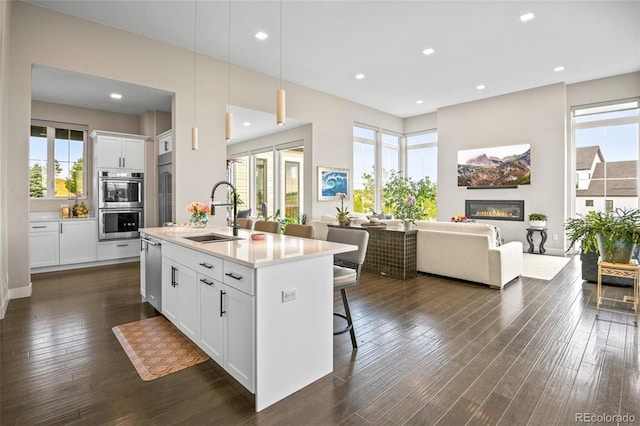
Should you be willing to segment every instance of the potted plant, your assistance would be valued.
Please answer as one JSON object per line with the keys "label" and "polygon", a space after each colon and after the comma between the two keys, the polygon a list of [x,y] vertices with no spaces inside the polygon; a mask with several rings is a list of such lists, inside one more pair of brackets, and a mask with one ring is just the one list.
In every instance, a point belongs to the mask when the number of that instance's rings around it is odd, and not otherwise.
{"label": "potted plant", "polygon": [[540,213],[531,213],[529,216],[529,223],[530,227],[535,228],[544,228],[546,225],[547,218],[546,214]]}
{"label": "potted plant", "polygon": [[577,243],[581,243],[582,252],[586,253],[598,251],[603,261],[615,263],[629,263],[634,245],[640,245],[640,209],[618,209],[607,213],[592,211],[585,216],[568,219],[565,225],[568,240],[570,244],[567,251],[573,249]]}

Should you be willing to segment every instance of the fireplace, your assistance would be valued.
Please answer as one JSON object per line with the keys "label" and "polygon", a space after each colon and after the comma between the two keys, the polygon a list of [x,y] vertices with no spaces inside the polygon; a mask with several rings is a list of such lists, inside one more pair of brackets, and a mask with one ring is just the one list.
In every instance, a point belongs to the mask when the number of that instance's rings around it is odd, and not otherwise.
{"label": "fireplace", "polygon": [[524,221],[524,200],[465,200],[465,215],[471,219],[486,219],[499,220],[520,221]]}

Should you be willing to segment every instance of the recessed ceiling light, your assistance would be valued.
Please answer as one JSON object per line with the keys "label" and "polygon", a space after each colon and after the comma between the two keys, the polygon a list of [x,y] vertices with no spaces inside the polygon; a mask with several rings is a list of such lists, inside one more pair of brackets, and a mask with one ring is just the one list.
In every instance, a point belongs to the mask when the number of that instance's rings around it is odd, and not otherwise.
{"label": "recessed ceiling light", "polygon": [[354,77],[359,80],[360,80],[365,78],[365,75],[360,73],[361,74],[358,74]]}
{"label": "recessed ceiling light", "polygon": [[436,51],[432,48],[427,48],[422,51],[422,53],[425,55],[430,55],[434,53]]}
{"label": "recessed ceiling light", "polygon": [[564,66],[558,66],[554,68],[554,71],[557,72],[563,71],[565,69]]}
{"label": "recessed ceiling light", "polygon": [[523,22],[526,22],[531,20],[535,18],[535,16],[533,13],[529,12],[529,13],[524,14],[520,16],[520,20]]}
{"label": "recessed ceiling light", "polygon": [[116,99],[118,100],[122,98],[122,95],[118,93],[111,93],[110,96],[112,99]]}
{"label": "recessed ceiling light", "polygon": [[482,84],[478,85],[476,87],[477,90],[481,90],[485,89],[486,86]]}
{"label": "recessed ceiling light", "polygon": [[246,121],[241,124],[246,127],[250,127],[251,125],[251,123],[250,122],[246,122]]}
{"label": "recessed ceiling light", "polygon": [[416,100],[416,104],[423,104],[424,101],[420,99],[418,100]]}
{"label": "recessed ceiling light", "polygon": [[261,31],[260,31],[255,34],[255,38],[259,39],[260,40],[264,40],[268,38],[268,34]]}

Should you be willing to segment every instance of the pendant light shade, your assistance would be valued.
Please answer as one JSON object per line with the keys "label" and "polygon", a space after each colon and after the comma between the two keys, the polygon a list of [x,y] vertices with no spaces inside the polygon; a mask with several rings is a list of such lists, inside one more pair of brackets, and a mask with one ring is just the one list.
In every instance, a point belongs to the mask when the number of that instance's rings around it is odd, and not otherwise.
{"label": "pendant light shade", "polygon": [[277,100],[277,125],[282,126],[286,124],[286,105],[285,90],[281,89],[276,90]]}
{"label": "pendant light shade", "polygon": [[197,127],[193,127],[192,130],[192,136],[191,134],[192,140],[192,150],[198,150],[198,129]]}
{"label": "pendant light shade", "polygon": [[230,112],[226,112],[225,117],[225,140],[228,142],[232,140],[232,113]]}

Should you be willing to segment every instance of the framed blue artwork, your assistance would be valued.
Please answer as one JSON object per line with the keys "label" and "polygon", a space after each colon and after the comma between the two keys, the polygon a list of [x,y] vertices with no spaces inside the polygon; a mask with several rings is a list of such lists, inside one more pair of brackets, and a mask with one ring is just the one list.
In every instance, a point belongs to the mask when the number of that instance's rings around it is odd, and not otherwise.
{"label": "framed blue artwork", "polygon": [[337,193],[343,193],[347,195],[347,199],[350,197],[349,192],[349,169],[343,169],[318,166],[318,201],[334,200],[337,199]]}

